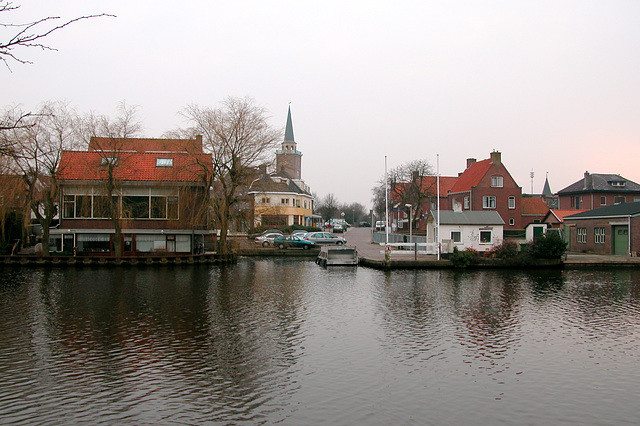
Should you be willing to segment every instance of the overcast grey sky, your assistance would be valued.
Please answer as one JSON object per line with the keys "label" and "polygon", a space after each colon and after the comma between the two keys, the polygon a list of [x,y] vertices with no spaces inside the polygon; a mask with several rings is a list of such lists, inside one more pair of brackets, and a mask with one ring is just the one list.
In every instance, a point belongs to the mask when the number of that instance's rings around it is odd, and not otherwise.
{"label": "overcast grey sky", "polygon": [[50,14],[70,18],[85,14],[110,13],[118,16],[79,22],[50,37],[47,42],[59,51],[26,50],[19,53],[33,65],[10,64],[13,72],[2,71],[3,105],[20,104],[30,109],[47,100],[67,100],[79,110],[112,114],[120,100],[139,106],[147,137],[159,137],[164,131],[185,125],[176,113],[189,102],[213,107],[226,96],[250,96],[271,112],[273,127],[284,128],[289,101],[298,148],[303,152],[303,178],[320,197],[332,191],[341,202],[358,201],[370,207],[371,189],[383,173],[385,154],[390,168],[421,157],[435,164],[439,152],[441,174],[455,176],[464,169],[466,157],[485,159],[493,149],[501,151],[503,161],[524,192],[530,192],[530,170],[535,170],[534,192],[541,192],[546,171],[554,192],[582,178],[584,171],[619,174],[640,182],[640,0],[566,1],[306,1],[163,1],[15,0],[23,4],[15,19],[26,20]]}

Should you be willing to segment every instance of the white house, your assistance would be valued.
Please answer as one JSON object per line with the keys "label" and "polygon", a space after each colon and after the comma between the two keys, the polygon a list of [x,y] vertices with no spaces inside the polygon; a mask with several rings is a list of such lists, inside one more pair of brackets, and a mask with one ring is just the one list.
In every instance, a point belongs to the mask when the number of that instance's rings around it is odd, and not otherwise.
{"label": "white house", "polygon": [[[459,250],[470,248],[480,251],[486,251],[502,243],[504,222],[500,215],[495,211],[462,211],[440,210],[440,226],[442,249],[443,253],[453,252],[453,248],[457,246]],[[427,243],[437,242],[436,225],[437,211],[431,211],[427,220]]]}

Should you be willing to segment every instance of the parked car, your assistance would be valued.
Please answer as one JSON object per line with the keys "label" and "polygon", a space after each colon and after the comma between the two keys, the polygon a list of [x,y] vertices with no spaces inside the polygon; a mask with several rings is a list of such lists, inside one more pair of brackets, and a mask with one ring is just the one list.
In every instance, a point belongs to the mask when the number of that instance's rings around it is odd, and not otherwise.
{"label": "parked car", "polygon": [[273,245],[275,239],[284,235],[281,233],[267,233],[269,234],[261,235],[255,238],[255,243],[258,244],[262,245],[263,247],[267,247],[271,245]]}
{"label": "parked car", "polygon": [[274,240],[273,245],[281,249],[292,248],[301,248],[306,250],[308,249],[317,247],[317,244],[315,242],[306,240],[296,235],[290,235],[284,236],[284,235],[279,237]]}
{"label": "parked car", "polygon": [[346,243],[346,240],[343,238],[328,232],[312,232],[305,236],[305,240],[313,242],[317,244],[331,244],[342,245]]}
{"label": "parked car", "polygon": [[376,229],[376,231],[384,231],[385,229],[385,222],[383,221],[376,221],[375,227]]}
{"label": "parked car", "polygon": [[292,233],[292,235],[296,235],[300,237],[303,237],[309,232],[305,230],[294,230]]}
{"label": "parked car", "polygon": [[345,229],[343,225],[339,223],[335,223],[334,225],[333,223],[333,232],[338,233],[342,233],[346,230]]}
{"label": "parked car", "polygon": [[282,234],[282,231],[275,229],[270,229],[257,233],[251,234],[249,238],[251,239],[255,239],[257,237],[266,235],[272,233],[277,233]]}
{"label": "parked car", "polygon": [[365,221],[361,222],[360,222],[358,226],[361,227],[371,227],[371,224]]}

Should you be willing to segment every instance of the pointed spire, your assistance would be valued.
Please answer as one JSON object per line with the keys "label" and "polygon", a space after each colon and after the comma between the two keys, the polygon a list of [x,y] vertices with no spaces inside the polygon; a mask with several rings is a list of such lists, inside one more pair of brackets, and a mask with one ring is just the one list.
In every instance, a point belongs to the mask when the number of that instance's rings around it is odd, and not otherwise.
{"label": "pointed spire", "polygon": [[284,142],[295,142],[293,129],[291,115],[290,105],[289,105],[285,131]]}
{"label": "pointed spire", "polygon": [[550,188],[550,186],[548,180],[548,172],[547,174],[543,189],[543,193],[541,194],[545,197],[549,198],[553,197],[553,194]]}

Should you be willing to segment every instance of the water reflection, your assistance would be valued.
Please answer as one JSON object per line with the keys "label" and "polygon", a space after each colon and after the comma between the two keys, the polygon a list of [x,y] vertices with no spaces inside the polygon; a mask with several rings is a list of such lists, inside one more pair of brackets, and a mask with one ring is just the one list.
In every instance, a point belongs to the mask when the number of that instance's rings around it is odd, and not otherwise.
{"label": "water reflection", "polygon": [[38,269],[6,268],[0,272],[0,401],[1,422],[62,423],[199,423],[203,422],[312,424],[321,423],[556,423],[560,420],[581,423],[621,423],[637,418],[637,358],[640,353],[640,271],[583,272],[543,271],[375,271],[362,268],[319,268],[311,262],[246,260],[229,267],[191,266],[107,269],[98,268]]}

